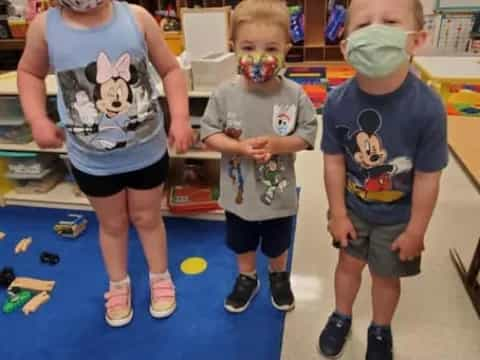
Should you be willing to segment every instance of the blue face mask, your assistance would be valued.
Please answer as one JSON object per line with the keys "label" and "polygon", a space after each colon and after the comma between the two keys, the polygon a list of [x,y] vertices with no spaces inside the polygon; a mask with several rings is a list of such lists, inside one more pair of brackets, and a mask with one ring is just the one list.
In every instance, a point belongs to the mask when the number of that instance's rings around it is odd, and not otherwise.
{"label": "blue face mask", "polygon": [[391,26],[376,24],[355,31],[346,39],[347,45],[347,61],[360,73],[371,78],[380,78],[388,76],[397,70],[400,66],[408,61],[409,55],[406,50],[408,35],[417,33],[415,31],[407,32],[400,28]]}

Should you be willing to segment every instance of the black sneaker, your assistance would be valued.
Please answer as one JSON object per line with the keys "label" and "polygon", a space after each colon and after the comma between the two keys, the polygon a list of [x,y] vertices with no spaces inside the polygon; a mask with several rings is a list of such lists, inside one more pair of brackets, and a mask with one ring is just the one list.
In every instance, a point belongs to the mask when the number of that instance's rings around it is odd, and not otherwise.
{"label": "black sneaker", "polygon": [[227,311],[234,313],[240,313],[246,310],[255,296],[258,292],[260,285],[260,283],[257,277],[253,278],[245,275],[240,274],[237,278],[233,289],[229,296],[226,298],[224,306]]}
{"label": "black sneaker", "polygon": [[329,318],[328,321],[319,338],[319,349],[322,355],[328,358],[333,359],[339,358],[342,355],[346,341],[350,333],[352,319],[342,317],[334,312]]}
{"label": "black sneaker", "polygon": [[366,360],[393,360],[393,342],[391,330],[386,328],[378,327],[374,326],[370,326],[368,330],[368,343],[367,347]]}
{"label": "black sneaker", "polygon": [[277,310],[284,311],[292,311],[295,307],[295,299],[293,293],[291,289],[290,278],[290,274],[287,272],[271,272],[269,276],[270,281],[271,295],[271,300],[273,305]]}

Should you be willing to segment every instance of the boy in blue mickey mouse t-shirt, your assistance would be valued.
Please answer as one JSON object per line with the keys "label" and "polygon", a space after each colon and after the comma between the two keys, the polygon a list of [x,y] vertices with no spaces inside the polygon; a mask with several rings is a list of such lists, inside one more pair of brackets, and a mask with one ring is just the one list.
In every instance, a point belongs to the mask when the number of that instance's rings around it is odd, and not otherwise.
{"label": "boy in blue mickey mouse t-shirt", "polygon": [[446,134],[446,117],[443,105],[438,96],[409,71],[409,60],[425,42],[426,34],[423,30],[423,8],[418,0],[401,1],[387,0],[353,0],[349,9],[346,27],[347,38],[341,44],[346,59],[357,71],[357,75],[350,81],[332,92],[327,101],[324,112],[322,148],[324,153],[326,190],[329,202],[329,231],[340,251],[335,277],[336,307],[320,336],[319,347],[323,355],[332,358],[340,356],[351,327],[353,303],[360,287],[362,270],[368,265],[372,279],[373,320],[368,331],[367,360],[389,360],[393,358],[393,341],[390,325],[400,298],[400,278],[419,274],[425,234],[437,200],[441,171],[448,163],[448,152]]}

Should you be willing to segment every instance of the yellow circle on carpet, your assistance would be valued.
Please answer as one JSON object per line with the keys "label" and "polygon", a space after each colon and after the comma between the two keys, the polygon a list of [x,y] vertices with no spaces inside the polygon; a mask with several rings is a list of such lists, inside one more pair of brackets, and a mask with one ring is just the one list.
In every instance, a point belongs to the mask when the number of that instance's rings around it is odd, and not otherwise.
{"label": "yellow circle on carpet", "polygon": [[190,275],[197,275],[203,273],[207,268],[207,262],[205,259],[198,257],[191,257],[183,261],[181,265],[181,269],[185,274]]}

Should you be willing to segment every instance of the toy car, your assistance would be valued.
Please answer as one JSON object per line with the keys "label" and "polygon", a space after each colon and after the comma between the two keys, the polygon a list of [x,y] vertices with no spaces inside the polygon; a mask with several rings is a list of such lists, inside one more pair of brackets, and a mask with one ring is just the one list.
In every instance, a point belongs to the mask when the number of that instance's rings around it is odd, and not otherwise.
{"label": "toy car", "polygon": [[85,231],[86,227],[87,227],[88,221],[85,216],[81,215],[73,214],[68,215],[68,220],[62,220],[57,223],[54,227],[55,232],[60,235],[64,237],[75,238]]}

